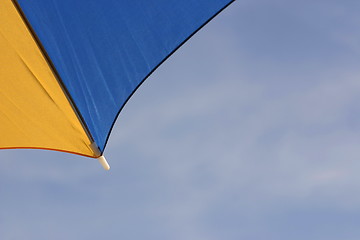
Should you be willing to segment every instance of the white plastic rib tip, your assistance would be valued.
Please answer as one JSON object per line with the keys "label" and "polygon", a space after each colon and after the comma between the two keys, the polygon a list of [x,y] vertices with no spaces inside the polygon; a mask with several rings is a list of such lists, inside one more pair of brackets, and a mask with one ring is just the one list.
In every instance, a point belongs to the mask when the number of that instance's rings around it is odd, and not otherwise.
{"label": "white plastic rib tip", "polygon": [[104,169],[108,171],[109,169],[110,171],[110,167],[104,156],[101,156],[97,158],[100,163]]}

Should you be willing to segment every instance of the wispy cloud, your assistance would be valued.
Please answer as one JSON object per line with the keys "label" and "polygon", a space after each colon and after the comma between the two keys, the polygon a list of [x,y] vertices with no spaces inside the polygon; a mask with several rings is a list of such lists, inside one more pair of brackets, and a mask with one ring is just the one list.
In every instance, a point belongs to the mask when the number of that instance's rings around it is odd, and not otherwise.
{"label": "wispy cloud", "polygon": [[358,4],[353,1],[327,1],[303,2],[278,0],[273,2],[263,1],[241,1],[234,4],[187,43],[146,81],[125,107],[116,124],[105,153],[112,167],[110,173],[103,173],[95,161],[59,153],[40,153],[33,151],[1,151],[0,192],[3,202],[0,213],[0,237],[17,239],[27,235],[34,239],[95,239],[99,237],[133,239],[267,239],[357,239],[360,234],[358,228],[360,200],[358,173],[360,169],[359,132],[359,84],[358,55],[356,41],[360,35],[356,25]]}

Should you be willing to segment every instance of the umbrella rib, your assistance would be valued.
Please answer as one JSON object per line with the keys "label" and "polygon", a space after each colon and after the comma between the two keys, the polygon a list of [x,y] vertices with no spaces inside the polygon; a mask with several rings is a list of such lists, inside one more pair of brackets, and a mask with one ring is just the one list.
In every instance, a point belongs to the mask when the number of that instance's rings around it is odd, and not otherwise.
{"label": "umbrella rib", "polygon": [[31,35],[43,56],[54,76],[63,92],[66,97],[84,130],[88,137],[91,141],[93,143],[95,142],[93,137],[90,132],[89,129],[80,112],[69,92],[63,82],[53,63],[50,58],[41,42],[25,15],[21,8],[21,7],[17,0],[11,0],[22,19],[23,20]]}

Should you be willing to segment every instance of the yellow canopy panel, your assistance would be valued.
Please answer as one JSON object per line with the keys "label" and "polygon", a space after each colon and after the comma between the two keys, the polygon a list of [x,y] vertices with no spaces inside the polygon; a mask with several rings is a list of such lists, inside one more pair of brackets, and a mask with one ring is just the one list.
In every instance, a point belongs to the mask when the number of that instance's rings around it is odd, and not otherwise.
{"label": "yellow canopy panel", "polygon": [[35,41],[19,13],[11,0],[2,0],[0,6],[0,148],[34,148],[49,149],[69,152],[92,157],[97,157],[98,153],[95,153],[90,146],[91,142],[73,108]]}

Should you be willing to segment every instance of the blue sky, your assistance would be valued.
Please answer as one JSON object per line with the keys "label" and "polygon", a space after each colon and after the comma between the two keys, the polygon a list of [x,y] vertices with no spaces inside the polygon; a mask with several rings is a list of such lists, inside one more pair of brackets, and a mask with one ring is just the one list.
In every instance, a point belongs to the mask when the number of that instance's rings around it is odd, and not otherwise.
{"label": "blue sky", "polygon": [[242,239],[311,240],[360,239],[360,205],[360,147],[360,67],[360,2],[349,0],[317,0],[313,1],[275,0],[242,0],[234,3],[199,32],[156,71],[142,86],[126,105],[117,122],[108,144],[105,154],[112,168],[108,173],[95,160],[58,152],[26,150],[0,150],[0,239],[58,240],[67,239],[112,239],[235,240]]}

